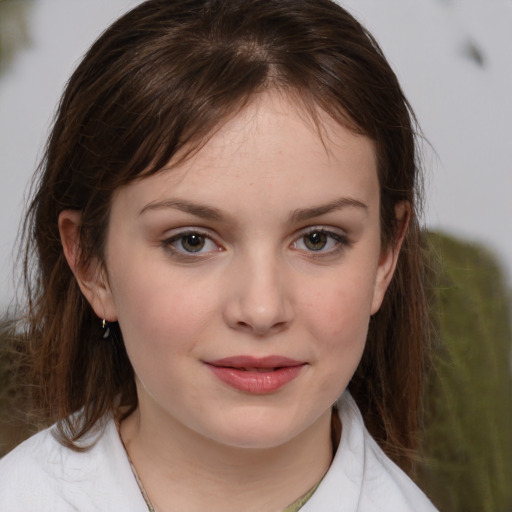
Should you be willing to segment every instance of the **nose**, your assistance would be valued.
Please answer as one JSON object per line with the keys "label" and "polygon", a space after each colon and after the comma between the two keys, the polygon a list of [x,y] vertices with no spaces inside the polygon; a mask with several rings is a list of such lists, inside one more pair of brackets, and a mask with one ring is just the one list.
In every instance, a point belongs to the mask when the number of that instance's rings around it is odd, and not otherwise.
{"label": "nose", "polygon": [[292,321],[294,316],[293,304],[291,296],[292,283],[287,278],[287,272],[277,259],[261,253],[245,259],[232,267],[229,277],[228,294],[224,313],[227,324],[232,328],[259,336],[270,335],[287,329]]}

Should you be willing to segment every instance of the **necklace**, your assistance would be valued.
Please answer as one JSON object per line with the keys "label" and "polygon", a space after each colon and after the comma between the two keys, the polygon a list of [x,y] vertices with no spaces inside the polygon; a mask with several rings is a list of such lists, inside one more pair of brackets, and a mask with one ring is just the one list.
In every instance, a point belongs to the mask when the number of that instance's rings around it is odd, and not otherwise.
{"label": "necklace", "polygon": [[[125,447],[125,452],[126,452],[131,469],[137,483],[142,496],[148,508],[148,512],[157,512],[152,503],[145,489],[139,476],[133,463]],[[124,447],[124,442],[123,445]]]}
{"label": "necklace", "polygon": [[132,472],[136,481],[142,496],[145,502],[149,512],[157,512],[150,499],[137,472],[134,464],[130,456],[123,439],[120,429],[120,422],[116,417],[115,422],[118,434],[120,440],[128,461]]}
{"label": "necklace", "polygon": [[[145,488],[138,474],[134,464],[129,454],[121,434],[119,421],[117,419],[115,422],[118,434],[120,440],[128,460],[130,467],[149,512],[158,512],[153,505]],[[298,512],[314,493],[323,479],[323,477],[315,486],[284,509],[283,512]],[[333,427],[331,430],[331,435],[333,444],[333,448],[337,447],[337,441],[335,445],[335,437],[337,437],[333,431]],[[333,420],[334,418],[339,421],[337,414],[333,414]],[[335,450],[333,450],[333,458],[334,456]]]}

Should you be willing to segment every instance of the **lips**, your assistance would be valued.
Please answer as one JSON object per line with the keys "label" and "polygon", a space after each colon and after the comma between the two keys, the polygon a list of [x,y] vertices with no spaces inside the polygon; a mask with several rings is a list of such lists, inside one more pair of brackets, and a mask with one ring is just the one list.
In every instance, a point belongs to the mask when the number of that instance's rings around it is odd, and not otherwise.
{"label": "lips", "polygon": [[252,394],[265,394],[275,392],[299,376],[306,365],[305,362],[279,356],[269,356],[261,358],[241,355],[206,362],[207,366],[217,378],[227,385],[240,391]]}

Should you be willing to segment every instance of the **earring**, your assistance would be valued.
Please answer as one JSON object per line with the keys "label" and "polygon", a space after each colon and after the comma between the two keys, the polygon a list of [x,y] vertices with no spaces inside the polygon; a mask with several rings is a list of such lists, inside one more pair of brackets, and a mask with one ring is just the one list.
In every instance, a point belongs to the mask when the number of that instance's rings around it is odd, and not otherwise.
{"label": "earring", "polygon": [[110,337],[111,333],[110,323],[104,319],[102,321],[102,332],[103,330],[102,339],[104,340],[108,339]]}

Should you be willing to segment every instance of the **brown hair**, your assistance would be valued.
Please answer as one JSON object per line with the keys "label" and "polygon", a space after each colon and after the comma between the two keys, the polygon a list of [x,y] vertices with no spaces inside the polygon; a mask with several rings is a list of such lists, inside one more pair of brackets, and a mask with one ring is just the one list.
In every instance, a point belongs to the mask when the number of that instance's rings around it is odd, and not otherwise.
{"label": "brown hair", "polygon": [[[397,80],[373,38],[352,16],[330,0],[150,0],[135,8],[112,25],[89,50],[66,87],[40,169],[25,224],[25,283],[28,290],[28,332],[34,397],[48,419],[60,421],[62,437],[72,448],[106,414],[123,404],[131,411],[138,405],[132,368],[124,349],[119,328],[111,343],[100,342],[100,321],[82,294],[64,257],[56,219],[63,209],[81,210],[82,222],[80,229],[81,260],[85,265],[94,256],[102,258],[111,198],[117,188],[141,176],[158,172],[179,150],[192,151],[200,147],[220,124],[244,107],[254,95],[274,87],[296,96],[311,113],[318,107],[344,125],[376,141],[381,198],[382,242],[390,245],[396,237],[395,204],[405,200],[410,204],[410,221],[395,275],[379,312],[372,317],[365,353],[349,387],[373,436],[393,459],[407,469],[416,441],[421,403],[424,353],[427,346],[429,326],[424,289],[419,225],[417,218],[419,175],[416,160],[414,118]],[[80,422],[73,423],[68,416],[81,409]]]}

